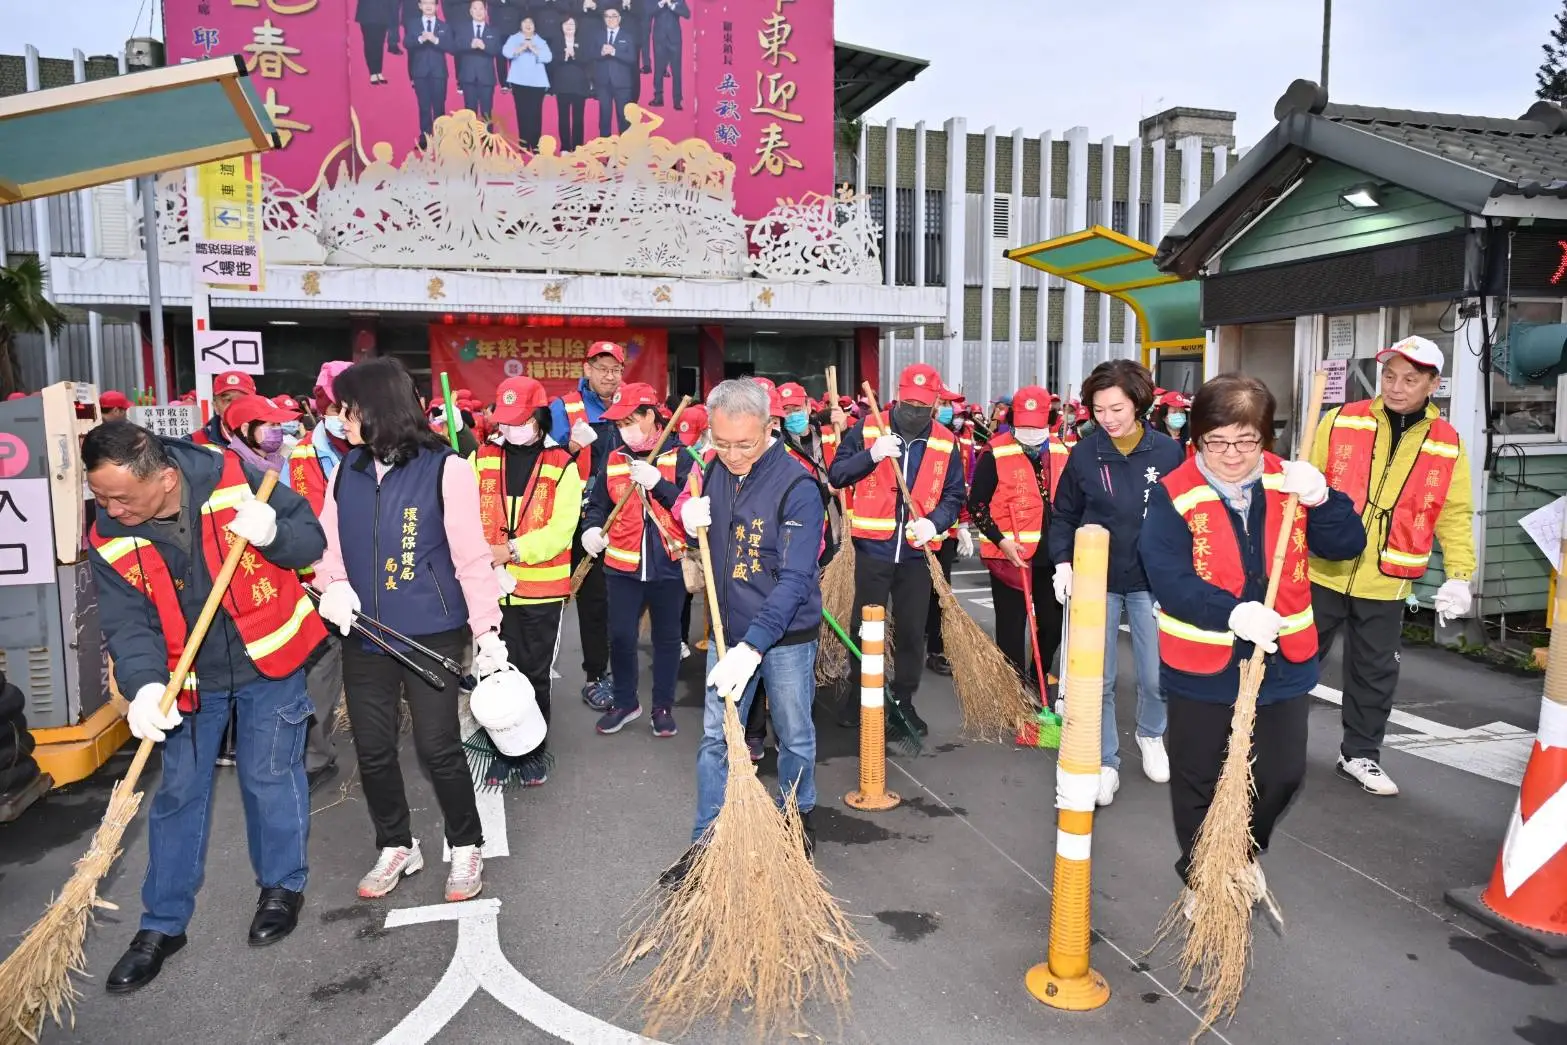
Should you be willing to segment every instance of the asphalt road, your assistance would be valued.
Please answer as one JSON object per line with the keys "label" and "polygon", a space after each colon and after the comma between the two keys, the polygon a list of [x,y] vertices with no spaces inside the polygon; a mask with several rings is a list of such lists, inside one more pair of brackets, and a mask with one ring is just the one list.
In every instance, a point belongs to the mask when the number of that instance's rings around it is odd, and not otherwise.
{"label": "asphalt road", "polygon": [[[593,714],[580,701],[575,618],[568,613],[551,746],[559,760],[546,787],[507,795],[498,815],[510,854],[487,862],[485,898],[500,903],[452,910],[441,903],[439,820],[430,789],[406,751],[414,821],[432,865],[382,902],[358,901],[353,885],[375,857],[367,813],[348,773],[315,797],[308,906],[293,938],[259,952],[244,942],[255,895],[233,773],[220,769],[207,876],[187,946],[148,990],[114,999],[85,977],[74,1030],[51,1029],[44,1040],[134,1045],[185,1041],[241,1043],[605,1043],[636,1040],[613,1028],[640,1029],[629,982],[605,974],[631,907],[683,847],[691,825],[701,683],[695,659],[682,672],[678,738],[655,740],[643,719],[612,738],[592,733]],[[819,712],[819,865],[874,952],[856,967],[852,1018],[841,1026],[822,1010],[799,1039],[870,1043],[1181,1043],[1197,1028],[1195,995],[1181,989],[1167,951],[1145,957],[1160,919],[1179,891],[1165,790],[1142,777],[1130,737],[1132,688],[1122,679],[1123,786],[1114,804],[1097,815],[1094,839],[1093,963],[1113,989],[1109,1003],[1093,1013],[1064,1014],[1038,1004],[1021,983],[1047,946],[1054,825],[1053,754],[964,741],[950,684],[927,674],[918,703],[933,732],[922,756],[893,758],[887,776],[904,804],[882,815],[848,811],[841,796],[856,785],[856,738]],[[1489,878],[1516,794],[1506,757],[1474,759],[1464,752],[1520,742],[1466,732],[1495,723],[1531,731],[1538,715],[1539,681],[1496,672],[1442,651],[1407,650],[1398,706],[1412,717],[1383,762],[1404,790],[1398,799],[1375,799],[1333,774],[1339,712],[1327,698],[1313,704],[1307,784],[1264,862],[1289,926],[1279,935],[1258,919],[1252,975],[1238,1017],[1206,1040],[1260,1045],[1326,1042],[1562,1045],[1567,1039],[1567,962],[1542,959],[1444,905],[1442,891]],[[9,940],[24,929],[68,875],[97,822],[123,756],[90,781],[51,795],[16,824],[0,826],[0,935]],[[88,972],[101,978],[134,932],[146,842],[138,822],[104,893],[123,910],[103,912],[88,939]],[[727,1026],[700,1026],[683,1040],[706,1043],[755,1041],[741,1014]],[[978,620],[990,621],[983,591],[964,594]],[[983,588],[983,575],[959,573],[957,588]]]}

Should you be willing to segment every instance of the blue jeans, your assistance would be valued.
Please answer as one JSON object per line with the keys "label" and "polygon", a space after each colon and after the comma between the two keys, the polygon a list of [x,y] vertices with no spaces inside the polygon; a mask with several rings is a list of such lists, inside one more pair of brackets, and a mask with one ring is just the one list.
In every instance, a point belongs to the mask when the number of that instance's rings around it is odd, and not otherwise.
{"label": "blue jeans", "polygon": [[[756,674],[752,677],[738,703],[739,720],[744,724],[760,679],[765,680],[771,717],[779,743],[778,759],[780,804],[792,789],[801,812],[813,810],[816,800],[814,773],[817,740],[811,711],[815,693],[814,669],[819,641],[814,639],[807,643],[776,647],[766,653]],[[724,800],[727,777],[727,752],[723,729],[723,701],[711,687],[706,692],[702,738],[697,759],[697,813],[691,841],[699,841],[718,814]],[[717,662],[716,642],[709,647],[706,670],[710,672]]]}
{"label": "blue jeans", "polygon": [[680,623],[686,592],[683,580],[640,581],[635,575],[605,568],[604,573],[607,595],[610,659],[615,707],[626,710],[638,707],[640,619],[644,608],[648,609],[653,649],[652,662],[652,707],[672,710],[680,662]]}
{"label": "blue jeans", "polygon": [[202,884],[210,831],[215,761],[233,704],[237,710],[237,771],[244,809],[249,853],[258,886],[304,891],[307,880],[307,844],[309,829],[309,792],[302,757],[312,709],[303,670],[280,680],[260,679],[229,693],[202,693],[199,712],[185,716],[162,746],[162,775],[151,805],[148,826],[149,860],[142,892],[144,910],[140,928],[175,935],[184,931],[194,911],[196,895]]}
{"label": "blue jeans", "polygon": [[1149,591],[1122,594],[1108,593],[1107,603],[1102,723],[1102,766],[1118,768],[1120,763],[1116,715],[1116,690],[1119,626],[1124,609],[1130,628],[1137,685],[1136,734],[1141,737],[1162,737],[1166,731],[1167,709],[1160,687],[1160,666],[1153,596]]}

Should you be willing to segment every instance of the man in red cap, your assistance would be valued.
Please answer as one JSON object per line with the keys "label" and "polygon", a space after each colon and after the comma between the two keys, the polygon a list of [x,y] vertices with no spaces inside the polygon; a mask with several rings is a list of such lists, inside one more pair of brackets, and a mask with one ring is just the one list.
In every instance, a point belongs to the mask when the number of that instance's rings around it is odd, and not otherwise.
{"label": "man in red cap", "polygon": [[[855,542],[856,603],[851,620],[859,620],[864,604],[886,605],[906,640],[897,643],[890,689],[907,718],[922,735],[927,730],[912,706],[922,667],[924,634],[932,587],[923,551],[940,549],[944,535],[957,520],[966,496],[962,463],[954,433],[934,419],[943,385],[936,369],[922,363],[908,366],[899,377],[898,400],[891,408],[889,417],[870,417],[847,432],[827,474],[833,488],[854,487],[850,532]],[[901,470],[915,505],[912,513],[901,496],[893,468]]]}
{"label": "man in red cap", "polygon": [[188,437],[196,444],[224,447],[230,443],[231,433],[224,425],[222,418],[224,413],[233,402],[243,396],[257,394],[255,382],[249,374],[239,371],[228,371],[216,375],[213,380],[212,414],[207,423]]}
{"label": "man in red cap", "polygon": [[[605,463],[610,452],[618,446],[617,425],[603,416],[621,389],[627,356],[623,347],[611,341],[597,341],[588,347],[577,389],[550,402],[551,422],[550,437],[576,457],[580,476],[584,481],[584,508],[593,489],[603,481]],[[608,614],[603,567],[597,562],[586,576],[575,597],[585,680],[582,699],[597,711],[607,710],[613,698],[609,669]],[[587,557],[580,531],[573,549],[573,570]]]}
{"label": "man in red cap", "polygon": [[120,421],[126,420],[131,403],[124,394],[116,390],[105,391],[100,397],[99,404],[101,418],[103,422]]}
{"label": "man in red cap", "polygon": [[[971,432],[966,436],[957,428],[956,405],[964,398],[960,392],[942,388],[936,416],[936,422],[953,429],[958,446],[965,489],[972,476],[975,456],[975,445]],[[932,589],[926,625],[926,668],[941,676],[951,676],[953,667],[945,656],[941,624],[941,610],[939,596]],[[969,520],[966,506],[947,534],[937,555],[944,577],[950,582],[954,560],[959,556],[970,557],[975,549],[968,524]]]}

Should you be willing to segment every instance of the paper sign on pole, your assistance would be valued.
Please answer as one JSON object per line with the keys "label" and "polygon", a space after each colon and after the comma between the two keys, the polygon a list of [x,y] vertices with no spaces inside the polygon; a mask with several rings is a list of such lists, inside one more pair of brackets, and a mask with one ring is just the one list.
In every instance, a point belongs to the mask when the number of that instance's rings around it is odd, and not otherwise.
{"label": "paper sign on pole", "polygon": [[1337,360],[1353,358],[1355,351],[1355,316],[1328,316],[1326,359]]}
{"label": "paper sign on pole", "polygon": [[262,335],[258,332],[201,330],[194,333],[195,361],[197,375],[214,375],[229,371],[240,371],[248,374],[257,375],[264,373]]}
{"label": "paper sign on pole", "polygon": [[1567,526],[1567,497],[1561,497],[1519,519],[1519,525],[1541,550],[1556,571],[1561,569],[1560,556],[1562,535]]}
{"label": "paper sign on pole", "polygon": [[1343,358],[1326,360],[1322,367],[1327,376],[1324,388],[1324,404],[1340,404],[1345,402],[1348,366],[1348,360]]}
{"label": "paper sign on pole", "polygon": [[[264,266],[261,253],[263,195],[259,154],[202,164],[196,170],[196,183],[203,236],[192,235],[194,276],[199,282],[228,289],[259,291],[264,288]],[[246,252],[225,256],[215,249],[217,244],[247,244]],[[238,271],[241,261],[248,265],[248,275]],[[225,261],[234,261],[233,267],[221,265]]]}

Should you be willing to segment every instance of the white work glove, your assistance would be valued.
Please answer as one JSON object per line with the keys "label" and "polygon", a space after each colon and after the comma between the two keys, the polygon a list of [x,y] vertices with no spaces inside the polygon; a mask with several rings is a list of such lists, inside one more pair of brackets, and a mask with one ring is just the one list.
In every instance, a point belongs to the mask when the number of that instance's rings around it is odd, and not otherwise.
{"label": "white work glove", "polygon": [[738,699],[762,661],[762,655],[744,642],[730,649],[715,665],[708,675],[706,681],[707,686],[715,690],[720,697],[726,699]]}
{"label": "white work glove", "polygon": [[933,523],[927,518],[922,517],[906,524],[905,533],[908,540],[917,547],[923,548],[931,542],[936,536],[937,531]]}
{"label": "white work glove", "polygon": [[1324,476],[1315,466],[1305,461],[1284,461],[1283,466],[1283,483],[1281,489],[1284,494],[1298,494],[1299,504],[1309,508],[1319,506],[1328,499],[1328,485]]}
{"label": "white work glove", "polygon": [[646,461],[640,460],[633,460],[630,465],[629,472],[631,481],[645,490],[651,491],[662,480],[663,476],[658,468]]}
{"label": "white work glove", "polygon": [[1056,599],[1060,604],[1065,605],[1072,592],[1073,571],[1071,564],[1061,563],[1055,567],[1053,578],[1053,585]]}
{"label": "white work glove", "polygon": [[277,533],[276,512],[271,506],[255,499],[247,488],[246,495],[236,508],[234,517],[226,527],[234,535],[247,541],[252,546],[263,549],[275,540]]}
{"label": "white work glove", "polygon": [[974,552],[974,541],[968,525],[959,525],[957,533],[957,549],[960,557],[971,557]]}
{"label": "white work glove", "polygon": [[1454,618],[1463,617],[1469,612],[1472,602],[1472,596],[1468,582],[1454,579],[1445,581],[1440,587],[1433,599],[1433,606],[1440,624],[1446,625]]}
{"label": "white work glove", "polygon": [[900,459],[902,452],[902,441],[894,435],[888,434],[879,437],[874,441],[869,449],[873,462],[879,463],[884,459]]}
{"label": "white work glove", "polygon": [[475,643],[472,665],[474,675],[481,679],[495,672],[506,669],[509,665],[509,652],[503,640],[495,632],[488,632],[478,637]]}
{"label": "white work glove", "polygon": [[166,686],[155,683],[148,683],[139,689],[127,712],[127,721],[131,732],[136,738],[161,742],[166,739],[166,732],[177,727],[183,720],[176,707],[171,707],[167,715],[161,713],[160,704]]}
{"label": "white work glove", "polygon": [[681,508],[681,521],[685,529],[690,532],[710,527],[712,522],[710,500],[707,496],[695,496],[685,501]]}
{"label": "white work glove", "polygon": [[343,636],[349,636],[355,616],[361,611],[361,600],[346,579],[332,582],[322,593],[318,605],[318,613],[324,621],[338,629]]}
{"label": "white work glove", "polygon": [[582,537],[582,545],[584,550],[590,557],[595,558],[602,554],[607,547],[609,542],[601,528],[593,527],[584,531]]}
{"label": "white work glove", "polygon": [[492,568],[501,597],[510,596],[515,592],[517,585],[516,577],[509,571],[505,565],[499,565]]}
{"label": "white work glove", "polygon": [[579,420],[571,426],[569,437],[569,442],[580,448],[584,448],[595,442],[598,437],[597,431],[588,423]]}
{"label": "white work glove", "polygon": [[1232,611],[1228,619],[1229,628],[1239,639],[1250,642],[1267,653],[1275,653],[1278,648],[1277,639],[1283,620],[1279,613],[1258,602],[1251,601],[1238,604]]}

